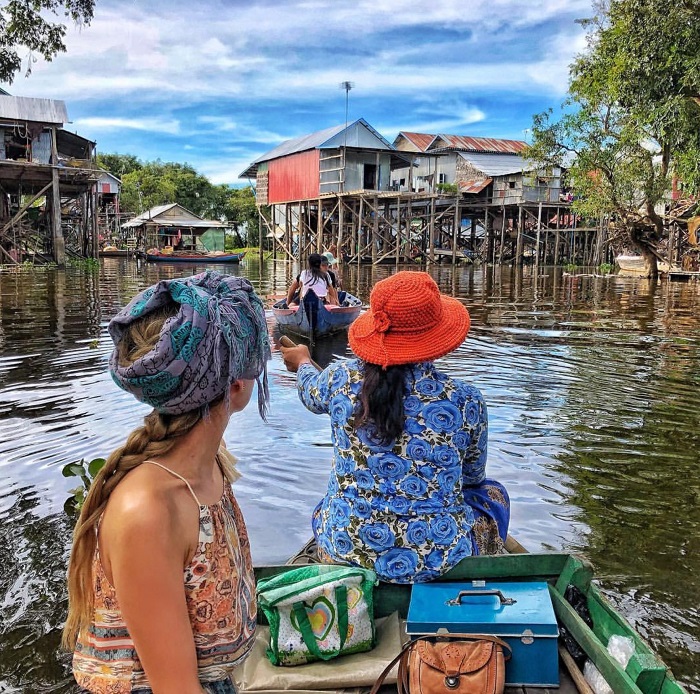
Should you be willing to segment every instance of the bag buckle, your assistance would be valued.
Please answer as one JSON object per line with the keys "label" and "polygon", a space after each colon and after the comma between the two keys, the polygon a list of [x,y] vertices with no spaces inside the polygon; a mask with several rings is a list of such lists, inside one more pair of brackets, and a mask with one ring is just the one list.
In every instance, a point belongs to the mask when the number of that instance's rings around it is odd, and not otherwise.
{"label": "bag buckle", "polygon": [[457,689],[459,686],[459,674],[454,676],[446,676],[444,681],[445,685],[448,689]]}

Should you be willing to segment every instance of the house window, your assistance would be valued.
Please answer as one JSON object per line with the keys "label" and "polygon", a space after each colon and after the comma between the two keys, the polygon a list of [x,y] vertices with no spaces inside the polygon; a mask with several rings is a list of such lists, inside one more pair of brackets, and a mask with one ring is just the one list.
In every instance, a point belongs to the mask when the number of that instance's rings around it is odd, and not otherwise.
{"label": "house window", "polygon": [[446,173],[439,173],[438,176],[438,183],[446,183],[447,181],[447,177]]}
{"label": "house window", "polygon": [[515,189],[516,186],[515,181],[509,181],[508,183],[509,189]]}

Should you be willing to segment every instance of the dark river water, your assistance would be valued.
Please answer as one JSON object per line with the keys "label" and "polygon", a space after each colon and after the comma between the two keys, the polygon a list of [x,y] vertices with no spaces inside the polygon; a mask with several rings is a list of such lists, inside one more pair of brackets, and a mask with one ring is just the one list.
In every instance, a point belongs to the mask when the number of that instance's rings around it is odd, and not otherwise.
{"label": "dark river water", "polygon": [[[483,391],[490,410],[489,474],[507,485],[512,499],[511,533],[530,550],[577,551],[594,564],[602,590],[694,693],[700,690],[700,283],[651,282],[633,278],[564,275],[560,269],[524,270],[438,266],[431,272],[443,291],[463,299],[472,314],[472,329],[464,345],[440,362],[451,374],[468,379]],[[138,290],[160,279],[194,272],[198,269],[105,258],[98,268],[79,266],[63,272],[48,269],[0,271],[0,692],[72,692],[69,659],[57,649],[66,607],[65,572],[72,522],[61,509],[74,480],[60,475],[64,463],[108,455],[149,410],[116,388],[106,372],[110,343],[105,324]],[[265,425],[252,406],[232,419],[226,437],[244,475],[235,488],[247,521],[256,562],[282,562],[310,537],[310,512],[324,491],[331,453],[328,418],[307,413],[297,400],[294,377],[285,371],[277,351],[270,366],[272,415]],[[248,277],[262,296],[284,293],[294,267],[251,260],[223,271]],[[344,269],[344,287],[367,301],[371,285],[392,271],[391,267]],[[345,337],[320,345],[313,356],[323,363],[348,351]]]}

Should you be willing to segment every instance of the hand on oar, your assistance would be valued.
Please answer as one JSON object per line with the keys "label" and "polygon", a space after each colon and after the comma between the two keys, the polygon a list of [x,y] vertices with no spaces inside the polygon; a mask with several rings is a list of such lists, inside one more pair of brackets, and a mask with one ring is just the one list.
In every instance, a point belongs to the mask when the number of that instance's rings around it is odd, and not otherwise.
{"label": "hand on oar", "polygon": [[301,365],[305,363],[311,363],[317,370],[322,370],[320,366],[315,362],[311,358],[309,350],[306,345],[297,345],[287,336],[283,334],[280,338],[280,349],[286,368],[291,372],[296,372]]}

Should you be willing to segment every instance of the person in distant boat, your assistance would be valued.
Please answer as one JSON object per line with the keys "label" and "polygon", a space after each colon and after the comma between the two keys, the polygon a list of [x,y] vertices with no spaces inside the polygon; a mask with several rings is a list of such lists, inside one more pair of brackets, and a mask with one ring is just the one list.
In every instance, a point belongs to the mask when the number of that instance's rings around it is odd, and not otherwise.
{"label": "person in distant boat", "polygon": [[255,580],[245,523],[230,486],[236,475],[233,456],[223,446],[222,436],[233,414],[246,408],[257,380],[259,413],[264,416],[268,404],[267,367],[271,349],[263,304],[248,280],[211,271],[187,278],[161,281],[137,295],[108,325],[115,346],[110,359],[110,374],[119,387],[153,408],[144,421],[108,459],[92,485],[76,525],[68,571],[69,609],[62,645],[73,650],[73,673],[82,693],[105,694],[116,692],[199,694],[236,694],[228,672],[246,657],[254,643],[256,624]]}
{"label": "person in distant boat", "polygon": [[[341,282],[338,270],[338,261],[329,250],[321,255],[326,259],[327,272],[331,280],[332,284],[335,289],[339,291]],[[322,270],[323,268],[323,260],[322,262]]]}
{"label": "person in distant boat", "polygon": [[309,255],[307,268],[300,273],[289,288],[287,299],[287,305],[298,304],[311,289],[324,304],[338,304],[338,296],[328,271],[328,258],[318,253],[313,253]]}
{"label": "person in distant boat", "polygon": [[327,492],[313,513],[312,526],[321,561],[346,563],[374,569],[382,580],[400,583],[428,581],[439,577],[467,556],[503,552],[510,515],[509,496],[501,483],[486,478],[488,424],[486,403],[477,388],[438,369],[433,361],[460,347],[468,332],[471,318],[460,301],[440,294],[437,284],[424,272],[400,272],[377,283],[370,295],[370,308],[349,327],[349,343],[357,358],[336,361],[320,372],[311,364],[308,347],[281,348],[286,367],[296,374],[300,401],[312,412],[330,414],[334,457]]}

